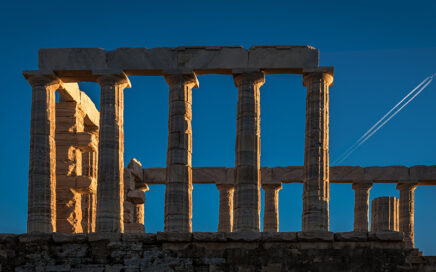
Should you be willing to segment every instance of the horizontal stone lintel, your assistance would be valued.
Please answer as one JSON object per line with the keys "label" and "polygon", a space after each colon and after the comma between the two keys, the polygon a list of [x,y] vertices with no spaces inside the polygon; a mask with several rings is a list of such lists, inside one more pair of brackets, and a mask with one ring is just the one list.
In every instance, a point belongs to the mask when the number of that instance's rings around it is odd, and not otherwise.
{"label": "horizontal stone lintel", "polygon": [[199,75],[206,74],[232,74],[232,69],[258,69],[263,71],[267,74],[277,74],[281,73],[302,74],[304,69],[310,69],[318,67],[319,59],[319,51],[311,46],[279,45],[271,45],[267,46],[253,46],[248,49],[238,46],[197,46],[163,47],[148,49],[144,47],[134,48],[120,48],[110,51],[99,48],[73,48],[39,49],[39,70],[54,72],[66,82],[89,81],[95,81],[94,70],[120,69],[130,76],[155,76],[162,75],[167,70],[190,70]]}
{"label": "horizontal stone lintel", "polygon": [[[436,185],[436,165],[434,166],[412,166],[414,167],[398,166],[370,167],[348,166],[338,166],[330,167],[330,183],[416,183],[419,185]],[[261,180],[262,184],[301,183],[304,181],[303,174],[303,166],[290,166],[286,167],[261,167]],[[234,184],[234,168],[218,167],[193,167],[193,184]],[[148,168],[143,170],[143,182],[149,185],[158,184],[165,184],[166,168]]]}
{"label": "horizontal stone lintel", "polygon": [[47,234],[43,233],[29,234],[0,234],[0,243],[7,242],[32,243],[44,243],[48,242],[63,243],[76,243],[105,241],[112,242],[123,241],[130,242],[135,241],[139,242],[152,243],[172,242],[175,243],[200,242],[252,242],[256,243],[263,242],[281,242],[285,243],[292,242],[312,242],[316,243],[323,242],[369,242],[374,241],[398,243],[403,243],[403,234],[399,232],[371,232],[367,233],[347,232],[338,233],[328,232],[276,232],[272,233],[266,232],[195,232],[191,233],[167,232],[159,232],[157,233],[122,233],[120,234],[110,233],[72,234],[57,233]]}

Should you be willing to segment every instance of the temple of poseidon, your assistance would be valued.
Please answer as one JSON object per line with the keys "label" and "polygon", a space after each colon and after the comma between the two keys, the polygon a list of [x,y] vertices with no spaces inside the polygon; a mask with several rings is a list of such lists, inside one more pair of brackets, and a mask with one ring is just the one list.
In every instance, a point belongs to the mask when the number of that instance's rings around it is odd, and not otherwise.
{"label": "temple of poseidon", "polygon": [[[423,255],[414,245],[414,193],[416,186],[436,185],[436,166],[390,167],[329,166],[329,89],[333,84],[334,68],[319,66],[319,50],[309,46],[253,46],[248,49],[237,46],[204,46],[147,48],[121,48],[111,51],[94,48],[40,49],[39,54],[39,69],[22,72],[32,89],[27,235],[0,234],[0,271],[123,271],[409,271],[429,271],[436,268],[436,258]],[[260,92],[268,74],[300,74],[307,92],[304,166],[260,167]],[[238,93],[234,168],[216,167],[191,167],[192,150],[192,88],[199,88],[199,79],[206,74],[220,74],[232,76]],[[133,87],[129,79],[133,76],[163,76],[167,82],[169,93],[167,168],[147,168],[134,158],[124,167],[124,89]],[[220,196],[217,232],[211,233],[192,232],[192,184],[215,184]],[[329,183],[351,183],[355,192],[354,215],[354,228],[351,232],[334,233],[329,231]],[[303,183],[302,227],[300,232],[279,232],[278,196],[283,183]],[[157,184],[165,185],[164,231],[156,234],[147,233],[144,224],[144,205],[154,205],[146,202],[146,192]],[[374,183],[396,183],[401,197],[378,197],[369,203],[370,190]],[[79,87],[78,82],[96,82],[101,86],[100,111]],[[265,191],[264,216],[260,218],[261,190]],[[59,95],[59,102],[54,98],[57,91]],[[371,208],[371,225],[368,217]]]}

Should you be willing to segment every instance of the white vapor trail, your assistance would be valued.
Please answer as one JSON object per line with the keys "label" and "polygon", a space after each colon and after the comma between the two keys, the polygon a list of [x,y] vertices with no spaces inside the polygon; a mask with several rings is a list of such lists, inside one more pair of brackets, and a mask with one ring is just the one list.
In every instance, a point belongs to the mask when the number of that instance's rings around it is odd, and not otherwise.
{"label": "white vapor trail", "polygon": [[[347,158],[359,147],[364,143],[371,137],[397,114],[418,95],[431,83],[433,79],[436,74],[432,74],[426,78],[390,110],[377,122],[367,131],[349,148],[336,160],[332,163],[335,165],[342,162]],[[398,109],[391,115],[390,114],[406,100],[411,94],[416,93],[408,100]]]}

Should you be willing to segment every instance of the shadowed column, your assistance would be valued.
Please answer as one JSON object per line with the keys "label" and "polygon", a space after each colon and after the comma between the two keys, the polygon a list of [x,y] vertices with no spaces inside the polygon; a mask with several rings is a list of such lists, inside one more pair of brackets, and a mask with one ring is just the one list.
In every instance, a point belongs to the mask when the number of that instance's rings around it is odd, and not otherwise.
{"label": "shadowed column", "polygon": [[235,181],[235,199],[234,214],[235,218],[234,231],[260,231],[260,88],[263,84],[265,80],[263,72],[250,72],[252,73],[235,74],[234,79],[235,85],[238,89],[237,123],[236,140]]}
{"label": "shadowed column", "polygon": [[124,149],[123,114],[124,110],[124,88],[130,88],[130,82],[126,75],[122,74],[107,74],[98,77],[98,82],[101,86],[100,109],[100,124],[98,154],[98,175],[97,198],[96,232],[124,232],[123,215],[124,187],[123,179],[124,161],[123,155]]}
{"label": "shadowed column", "polygon": [[329,231],[329,155],[328,151],[329,141],[329,87],[333,81],[333,77],[331,73],[324,72],[314,71],[304,73],[303,81],[307,89],[305,150],[304,169],[303,204],[302,227],[302,231]]}
{"label": "shadowed column", "polygon": [[32,72],[24,72],[23,74],[32,87],[31,125],[30,132],[29,184],[28,199],[28,216],[27,229],[28,233],[37,232],[43,232],[47,233],[56,231],[56,162],[55,129],[55,92],[59,85],[59,81],[53,76],[40,75]]}
{"label": "shadowed column", "polygon": [[279,232],[279,215],[278,198],[279,192],[282,188],[282,184],[266,184],[262,186],[265,193],[264,219],[263,232]]}
{"label": "shadowed column", "polygon": [[395,231],[399,231],[399,226],[398,222],[399,214],[398,212],[399,208],[399,200],[394,197],[379,197],[374,199],[373,199],[371,207],[371,232]]}
{"label": "shadowed column", "polygon": [[192,226],[191,219],[192,217],[192,165],[191,161],[192,143],[192,134],[191,125],[192,113],[191,109],[192,99],[192,88],[198,88],[199,84],[195,74],[166,74],[165,79],[169,87],[169,102],[168,143],[166,177],[165,208],[165,221],[164,232],[192,232]]}
{"label": "shadowed column", "polygon": [[417,184],[415,183],[399,183],[396,188],[400,191],[399,210],[399,231],[404,233],[405,237],[406,247],[413,248],[414,246],[414,194]]}
{"label": "shadowed column", "polygon": [[355,196],[354,219],[354,232],[368,232],[369,226],[369,192],[372,186],[372,183],[353,183],[352,187],[355,191]]}
{"label": "shadowed column", "polygon": [[217,187],[220,193],[219,208],[219,217],[218,232],[232,232],[233,226],[233,205],[234,185],[232,184],[216,184]]}

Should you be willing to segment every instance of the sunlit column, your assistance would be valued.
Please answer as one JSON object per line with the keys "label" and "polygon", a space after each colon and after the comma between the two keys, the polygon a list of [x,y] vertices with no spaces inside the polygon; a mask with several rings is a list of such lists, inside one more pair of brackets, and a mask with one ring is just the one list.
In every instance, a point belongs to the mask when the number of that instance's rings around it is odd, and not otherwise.
{"label": "sunlit column", "polygon": [[130,88],[130,82],[125,74],[107,74],[98,77],[98,82],[101,86],[100,109],[100,123],[98,153],[98,170],[97,203],[96,232],[124,232],[123,212],[124,190],[123,171],[124,173],[124,160],[123,156],[124,150],[124,132],[123,128],[124,98],[124,88]]}
{"label": "sunlit column", "polygon": [[279,211],[278,202],[279,192],[282,188],[282,184],[263,184],[262,187],[265,193],[265,199],[263,229],[264,232],[279,232]]}
{"label": "sunlit column", "polygon": [[260,231],[260,88],[263,84],[265,80],[263,72],[251,72],[249,73],[235,74],[233,79],[238,90],[237,122],[236,141],[235,185],[235,199],[234,214],[235,218],[234,227],[234,231]]}
{"label": "sunlit column", "polygon": [[372,186],[372,183],[353,183],[352,187],[355,191],[355,196],[354,219],[354,232],[368,232],[369,226],[369,192]]}
{"label": "sunlit column", "polygon": [[400,191],[399,210],[399,231],[404,233],[405,237],[406,246],[410,248],[414,248],[414,194],[417,184],[415,183],[398,183],[396,188]]}
{"label": "sunlit column", "polygon": [[232,184],[216,184],[217,187],[220,193],[219,208],[219,217],[218,232],[232,232],[233,226],[233,205],[234,185]]}
{"label": "sunlit column", "polygon": [[41,75],[36,72],[24,72],[23,74],[32,87],[31,123],[30,134],[29,180],[28,203],[28,217],[27,230],[29,233],[34,232],[43,232],[47,233],[56,231],[56,157],[55,134],[55,92],[59,85],[58,79],[53,76]]}
{"label": "sunlit column", "polygon": [[304,170],[303,204],[302,227],[303,231],[329,231],[329,155],[328,151],[329,143],[329,87],[333,81],[332,73],[316,71],[313,71],[304,73],[303,81],[307,89],[305,149]]}
{"label": "sunlit column", "polygon": [[192,88],[198,88],[199,84],[195,74],[166,74],[165,79],[169,87],[169,104],[168,143],[166,177],[165,208],[165,221],[164,232],[192,232],[192,226],[191,219],[192,217],[192,165],[191,161],[192,145],[192,132],[191,125],[192,113],[191,109],[192,99]]}

